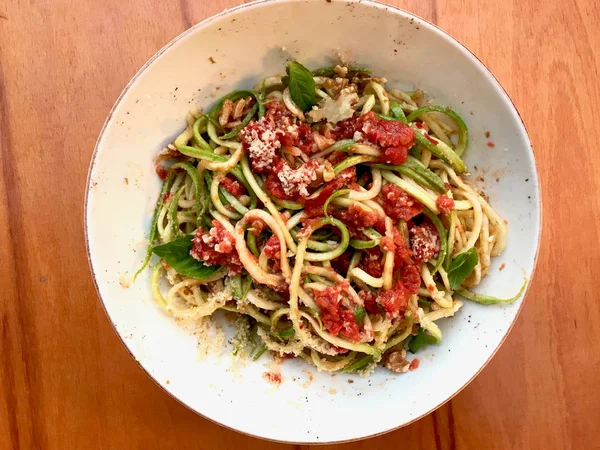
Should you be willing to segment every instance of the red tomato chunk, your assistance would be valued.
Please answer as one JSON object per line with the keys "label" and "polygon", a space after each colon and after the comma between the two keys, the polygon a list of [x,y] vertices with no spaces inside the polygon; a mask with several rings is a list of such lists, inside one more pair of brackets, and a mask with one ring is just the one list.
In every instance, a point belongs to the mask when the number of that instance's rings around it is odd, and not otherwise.
{"label": "red tomato chunk", "polygon": [[247,193],[245,187],[238,181],[232,179],[228,177],[223,177],[220,181],[224,188],[232,195],[238,197]]}
{"label": "red tomato chunk", "polygon": [[448,214],[455,208],[454,200],[450,198],[445,195],[441,195],[437,198],[436,203],[437,207],[439,208],[442,213],[447,215]]}
{"label": "red tomato chunk", "polygon": [[396,120],[386,120],[376,116],[374,112],[370,112],[362,116],[358,120],[359,128],[363,135],[370,141],[383,147],[394,147],[408,150],[414,143],[414,132],[408,125]]}
{"label": "red tomato chunk", "polygon": [[202,261],[208,266],[218,265],[223,266],[230,266],[230,271],[234,272],[241,270],[241,263],[235,247],[235,240],[232,234],[231,235],[218,220],[212,220],[213,227],[208,232],[202,227],[198,228],[192,241],[193,247],[190,252],[191,256],[196,259]]}
{"label": "red tomato chunk", "polygon": [[416,226],[412,226],[410,229],[410,240],[413,253],[413,259],[417,262],[425,262],[432,258],[440,249],[440,241],[439,236],[435,227],[431,222],[424,222],[423,224]]}
{"label": "red tomato chunk", "polygon": [[387,184],[382,187],[381,194],[381,198],[380,202],[386,214],[396,222],[400,219],[409,220],[419,214],[423,211],[423,205],[404,191],[399,187],[393,184]]}
{"label": "red tomato chunk", "polygon": [[354,312],[343,308],[341,304],[341,293],[347,286],[347,281],[334,286],[328,287],[322,290],[314,290],[314,295],[315,301],[320,308],[321,316],[324,326],[331,334],[336,335],[340,334],[350,340],[355,341],[360,340],[359,327],[356,322]]}
{"label": "red tomato chunk", "polygon": [[281,251],[280,242],[277,236],[273,235],[268,239],[263,251],[267,257],[272,258],[277,258],[279,259]]}

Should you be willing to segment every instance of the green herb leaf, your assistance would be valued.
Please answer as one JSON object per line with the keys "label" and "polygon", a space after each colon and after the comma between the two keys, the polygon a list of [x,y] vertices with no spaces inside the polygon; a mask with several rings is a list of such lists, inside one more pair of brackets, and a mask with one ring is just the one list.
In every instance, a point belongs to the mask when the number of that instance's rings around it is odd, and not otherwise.
{"label": "green herb leaf", "polygon": [[313,76],[308,69],[296,61],[291,61],[287,67],[287,73],[289,77],[288,87],[291,97],[296,105],[303,111],[308,111],[316,102],[315,86]]}
{"label": "green herb leaf", "polygon": [[360,305],[356,306],[354,311],[355,319],[356,323],[360,325],[364,322],[364,319],[366,315],[366,312],[364,307]]}
{"label": "green herb leaf", "polygon": [[163,259],[178,273],[185,276],[196,279],[205,279],[212,275],[220,269],[220,266],[205,266],[202,262],[195,259],[189,254],[193,246],[192,241],[193,235],[188,235],[165,244],[154,247],[152,251],[158,256]]}
{"label": "green herb leaf", "polygon": [[423,328],[419,326],[418,334],[412,337],[408,345],[410,352],[414,354],[418,351],[423,347],[427,345],[433,345],[437,343],[436,338],[428,334],[426,334]]}
{"label": "green herb leaf", "polygon": [[460,254],[453,259],[448,271],[448,276],[451,289],[456,289],[471,273],[478,262],[478,255],[475,248],[471,248],[466,252]]}

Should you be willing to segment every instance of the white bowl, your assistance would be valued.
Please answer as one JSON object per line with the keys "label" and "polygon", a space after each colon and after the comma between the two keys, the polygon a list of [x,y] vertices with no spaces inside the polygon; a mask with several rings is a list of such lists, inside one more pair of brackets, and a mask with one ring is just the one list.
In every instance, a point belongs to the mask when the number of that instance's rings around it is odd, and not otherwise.
{"label": "white bowl", "polygon": [[[504,90],[478,59],[450,36],[423,20],[395,8],[364,0],[360,2],[290,1],[258,1],[226,11],[189,29],[160,50],[134,77],[116,102],[98,139],[89,174],[85,216],[88,253],[95,284],[110,319],[132,355],[156,382],[179,401],[205,417],[241,432],[268,439],[301,443],[346,441],[375,435],[403,426],[434,410],[462,389],[486,364],[503,341],[516,318],[523,300],[507,306],[482,306],[468,302],[455,317],[441,321],[444,341],[422,352],[420,369],[400,376],[381,368],[369,378],[319,373],[302,361],[287,360],[282,367],[283,382],[278,388],[264,380],[263,373],[269,370],[270,358],[239,363],[225,349],[221,355],[198,358],[196,338],[182,329],[152,303],[147,272],[133,284],[130,279],[144,257],[153,206],[161,185],[153,169],[152,158],[184,128],[186,112],[193,106],[204,107],[234,88],[249,87],[266,74],[282,73],[288,58],[295,58],[312,68],[329,64],[337,52],[406,88],[422,88],[440,104],[452,106],[466,121],[472,137],[466,153],[467,166],[486,170],[484,185],[493,205],[509,222],[509,243],[504,253],[493,261],[491,272],[477,290],[490,295],[511,297],[518,291],[525,277],[531,278],[536,260],[540,230],[540,202],[538,180],[530,142],[518,114]],[[495,147],[489,149],[484,133],[489,130]]]}

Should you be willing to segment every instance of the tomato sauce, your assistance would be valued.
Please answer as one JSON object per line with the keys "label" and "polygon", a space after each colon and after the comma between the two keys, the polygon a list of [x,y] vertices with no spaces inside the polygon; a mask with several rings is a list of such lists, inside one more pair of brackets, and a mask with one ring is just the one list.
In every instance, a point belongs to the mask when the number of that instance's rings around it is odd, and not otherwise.
{"label": "tomato sauce", "polygon": [[304,212],[310,217],[324,216],[323,207],[327,199],[336,191],[346,186],[356,182],[356,167],[351,167],[344,170],[324,185],[320,193],[317,197],[310,199],[306,199]]}
{"label": "tomato sauce", "polygon": [[158,164],[155,168],[155,171],[161,180],[165,181],[168,175],[168,170],[162,164]]}
{"label": "tomato sauce", "polygon": [[281,373],[277,372],[264,372],[263,377],[269,382],[276,385],[280,385],[282,381],[282,378]]}
{"label": "tomato sauce", "polygon": [[379,247],[374,247],[369,249],[364,250],[364,254],[358,267],[360,268],[370,275],[377,278],[381,277],[383,272],[383,254]]}
{"label": "tomato sauce", "polygon": [[350,234],[354,236],[358,232],[367,228],[375,226],[379,220],[379,214],[374,211],[370,211],[355,203],[345,209],[332,211],[332,215],[344,223],[348,228]]}
{"label": "tomato sauce", "polygon": [[417,370],[420,364],[420,360],[419,358],[415,358],[410,362],[409,369],[411,371]]}
{"label": "tomato sauce", "polygon": [[377,300],[378,302],[384,309],[390,318],[394,318],[398,316],[401,311],[406,311],[408,304],[408,300],[410,296],[406,291],[401,281],[398,281],[392,288],[381,292]]}
{"label": "tomato sauce", "polygon": [[331,264],[334,270],[338,273],[343,275],[347,273],[350,265],[350,261],[354,250],[348,250],[335,259],[331,260]]}
{"label": "tomato sauce", "polygon": [[411,263],[412,250],[408,246],[407,242],[399,231],[395,227],[393,230],[394,256],[394,266],[397,270],[407,264]]}

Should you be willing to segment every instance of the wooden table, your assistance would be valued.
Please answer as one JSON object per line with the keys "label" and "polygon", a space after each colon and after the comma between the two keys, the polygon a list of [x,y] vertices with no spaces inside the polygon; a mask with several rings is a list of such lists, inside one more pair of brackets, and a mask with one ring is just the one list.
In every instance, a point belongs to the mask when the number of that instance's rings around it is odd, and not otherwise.
{"label": "wooden table", "polygon": [[[128,449],[173,448],[282,448],[290,446],[260,441],[225,429],[190,412],[158,388],[130,357],[106,318],[92,284],[84,246],[83,201],[88,165],[97,135],[115,99],[138,68],[165,43],[195,23],[242,0],[166,1],[137,0],[23,1],[0,1],[0,417],[0,448],[47,449],[119,448]],[[438,410],[404,429],[367,441],[349,444],[347,448],[472,449],[581,449],[600,448],[600,341],[597,327],[600,322],[600,292],[596,287],[600,270],[600,139],[598,134],[600,13],[590,0],[509,0],[504,2],[413,0],[390,1],[439,25],[473,50],[502,82],[521,112],[533,142],[544,191],[544,232],[537,271],[529,297],[510,336],[486,369],[458,396]]]}

